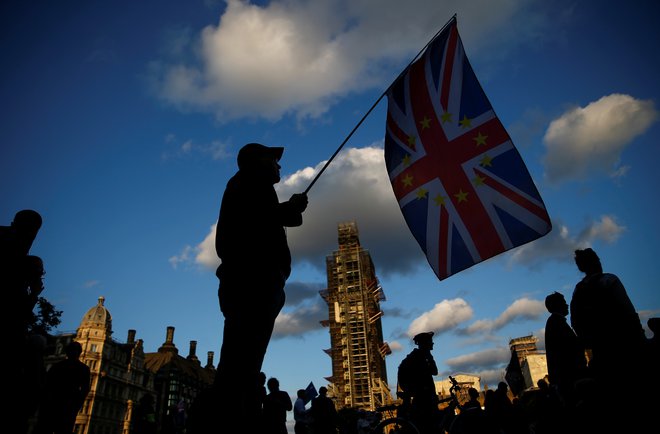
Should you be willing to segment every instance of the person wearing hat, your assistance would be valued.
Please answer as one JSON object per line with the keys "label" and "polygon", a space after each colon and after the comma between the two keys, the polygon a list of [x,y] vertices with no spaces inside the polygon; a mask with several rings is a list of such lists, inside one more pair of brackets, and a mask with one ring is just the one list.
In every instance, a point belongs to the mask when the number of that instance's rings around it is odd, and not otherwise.
{"label": "person wearing hat", "polygon": [[222,198],[216,230],[215,247],[221,263],[216,272],[219,282],[218,294],[221,311],[224,317],[223,339],[215,386],[220,393],[220,404],[231,418],[246,421],[255,420],[260,410],[259,377],[276,318],[285,303],[284,285],[291,271],[291,256],[286,237],[285,227],[293,227],[302,225],[302,214],[308,203],[306,194],[295,194],[287,201],[280,203],[274,187],[280,180],[280,162],[284,149],[280,147],[270,147],[257,143],[249,143],[241,148],[237,156],[238,171],[228,182]]}
{"label": "person wearing hat", "polygon": [[423,332],[414,336],[413,341],[417,346],[412,352],[407,355],[398,368],[398,385],[402,392],[400,394],[410,409],[410,418],[416,426],[421,434],[429,432],[436,432],[440,417],[438,406],[438,399],[433,376],[438,375],[437,365],[431,353],[434,345],[433,340],[434,332]]}
{"label": "person wearing hat", "polygon": [[586,275],[575,287],[570,304],[571,326],[586,349],[591,351],[589,366],[595,378],[606,385],[613,376],[625,368],[632,372],[637,367],[638,359],[632,354],[640,354],[646,342],[645,334],[637,312],[626,291],[625,287],[616,275],[609,273],[604,273],[600,259],[592,248],[576,249],[574,258],[577,268]]}
{"label": "person wearing hat", "polygon": [[587,364],[584,347],[573,330],[568,324],[566,318],[569,312],[569,307],[563,295],[556,291],[545,298],[545,305],[550,315],[546,322],[545,331],[545,342],[547,366],[550,384],[559,394],[565,405],[570,406],[576,404],[574,392],[575,388],[575,382],[582,378],[587,376]]}

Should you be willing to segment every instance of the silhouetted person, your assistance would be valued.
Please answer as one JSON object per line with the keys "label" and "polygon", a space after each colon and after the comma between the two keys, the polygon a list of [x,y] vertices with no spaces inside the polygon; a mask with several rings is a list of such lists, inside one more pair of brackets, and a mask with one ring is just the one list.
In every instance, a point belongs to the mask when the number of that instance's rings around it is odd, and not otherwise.
{"label": "silhouetted person", "polygon": [[13,220],[9,226],[0,226],[0,259],[2,262],[13,257],[19,257],[28,255],[34,240],[42,224],[42,218],[38,212],[31,210],[23,210],[16,213]]}
{"label": "silhouetted person", "polygon": [[309,431],[310,415],[310,411],[306,407],[306,391],[303,389],[299,389],[297,392],[297,398],[294,404],[293,410],[295,423],[294,426],[294,430],[295,434],[307,434]]}
{"label": "silhouetted person", "polygon": [[406,357],[399,366],[397,375],[398,381],[406,406],[410,405],[410,417],[419,430],[421,434],[434,432],[440,422],[440,415],[438,407],[438,399],[433,376],[438,375],[437,365],[431,353],[434,345],[433,340],[433,332],[424,332],[416,335],[413,340],[417,347],[410,353]]}
{"label": "silhouetted person", "polygon": [[506,434],[508,434],[516,432],[516,426],[513,420],[514,409],[511,401],[508,395],[508,386],[506,382],[500,381],[494,392],[492,401],[490,407],[490,415],[492,415],[497,428]]}
{"label": "silhouetted person", "polygon": [[471,386],[468,390],[469,400],[463,405],[459,415],[454,420],[449,430],[449,434],[496,434],[497,430],[489,421],[478,400],[479,392]]}
{"label": "silhouetted person", "polygon": [[645,335],[638,315],[623,285],[616,275],[603,272],[600,260],[593,249],[575,250],[575,262],[579,270],[585,273],[585,277],[576,285],[570,305],[571,321],[572,327],[587,349],[591,349],[592,357],[589,363],[592,373],[599,382],[610,381],[612,377],[621,372],[631,372],[635,369],[639,355],[645,343]]}
{"label": "silhouetted person", "polygon": [[306,403],[305,398],[307,394],[304,389],[299,389],[296,393],[297,398],[293,405],[293,419],[295,423],[293,427],[295,434],[307,434],[309,431],[310,417],[309,413],[309,409],[305,407]]}
{"label": "silhouetted person", "polygon": [[1,315],[0,326],[4,336],[3,347],[11,349],[12,354],[19,355],[14,359],[13,368],[14,375],[9,376],[4,388],[6,395],[11,397],[5,408],[6,414],[11,414],[16,424],[22,426],[17,430],[24,431],[27,427],[27,421],[34,411],[35,405],[27,406],[25,401],[33,398],[26,395],[25,383],[33,383],[38,372],[29,371],[28,367],[32,365],[32,360],[26,360],[29,349],[27,343],[27,326],[31,313],[28,281],[34,275],[29,268],[29,264],[33,263],[32,259],[27,259],[34,240],[42,224],[41,216],[34,210],[23,210],[16,213],[10,226],[0,226],[0,295],[5,314]]}
{"label": "silhouetted person", "polygon": [[291,398],[287,392],[280,390],[279,381],[275,378],[270,378],[267,382],[267,387],[269,392],[264,399],[263,404],[263,432],[270,434],[287,434],[287,429],[286,425],[287,413],[293,409]]}
{"label": "silhouetted person", "polygon": [[[43,271],[43,265],[38,257],[27,258],[34,240],[42,224],[41,216],[34,210],[23,210],[16,213],[10,226],[0,226],[0,293],[3,298],[3,305],[6,311],[14,313],[10,316],[3,316],[1,327],[6,334],[6,345],[15,349],[16,352],[21,352],[25,343],[27,319],[35,304],[30,307],[29,287],[34,285],[33,292],[36,292],[35,271],[33,266],[36,262],[41,263],[41,270]],[[43,272],[38,276],[39,283]],[[29,306],[29,312],[25,312]]]}
{"label": "silhouetted person", "polygon": [[[551,388],[544,378],[537,381],[538,390],[528,391],[527,395],[531,396],[525,406],[525,410],[523,414],[529,422],[529,426],[532,428],[534,433],[543,434],[550,434],[567,432],[570,425],[565,426],[567,412],[562,403],[556,390]],[[514,410],[516,405],[514,402]]]}
{"label": "silhouetted person", "polygon": [[40,257],[32,255],[27,255],[20,261],[20,270],[22,278],[21,286],[23,289],[21,292],[22,316],[24,323],[23,327],[27,328],[34,309],[38,301],[40,295],[44,289],[43,278],[45,272],[43,262]]}
{"label": "silhouetted person", "polygon": [[335,406],[332,400],[327,395],[327,388],[323,386],[319,388],[319,395],[312,399],[310,409],[311,413],[313,433],[316,434],[336,434],[337,430],[337,414]]}
{"label": "silhouetted person", "polygon": [[228,182],[222,199],[216,231],[215,247],[221,263],[216,272],[220,282],[218,293],[221,310],[224,316],[223,339],[215,386],[220,393],[222,410],[225,415],[242,420],[253,420],[259,414],[259,375],[276,319],[285,302],[284,285],[291,272],[291,257],[286,237],[285,227],[301,226],[302,222],[302,213],[307,207],[307,196],[303,194],[294,194],[289,201],[280,203],[273,185],[280,181],[279,162],[284,148],[251,143],[240,149],[237,160],[239,170]]}
{"label": "silhouetted person", "polygon": [[546,359],[550,383],[556,388],[565,405],[571,407],[575,405],[574,385],[577,380],[586,376],[587,365],[584,348],[573,330],[568,324],[566,320],[569,310],[568,305],[563,295],[555,291],[546,297],[545,306],[551,314],[546,323],[545,334]]}
{"label": "silhouetted person", "polygon": [[267,381],[266,373],[260,372],[258,376],[258,388],[259,412],[257,424],[262,424],[263,412],[263,407],[264,401],[268,393],[266,385]]}
{"label": "silhouetted person", "polygon": [[[570,305],[571,323],[576,333],[586,348],[591,350],[591,357],[589,363],[590,372],[597,381],[597,385],[605,391],[607,386],[617,377],[634,372],[657,371],[657,367],[649,367],[647,357],[645,357],[646,339],[639,317],[622,283],[616,275],[604,272],[599,258],[593,249],[575,250],[575,262],[579,270],[585,273],[585,277],[576,285]],[[642,400],[644,406],[649,399],[645,396]],[[624,424],[621,417],[617,422]]]}
{"label": "silhouetted person", "polygon": [[494,400],[498,399],[495,396],[495,391],[492,389],[487,389],[484,394],[484,410],[488,420],[491,425],[497,425],[497,421],[496,410],[497,405]]}
{"label": "silhouetted person", "polygon": [[53,365],[47,373],[44,400],[41,406],[38,433],[43,434],[71,434],[74,428],[76,416],[83,404],[90,389],[90,370],[88,366],[79,360],[82,350],[81,344],[73,340],[65,347],[66,359]]}

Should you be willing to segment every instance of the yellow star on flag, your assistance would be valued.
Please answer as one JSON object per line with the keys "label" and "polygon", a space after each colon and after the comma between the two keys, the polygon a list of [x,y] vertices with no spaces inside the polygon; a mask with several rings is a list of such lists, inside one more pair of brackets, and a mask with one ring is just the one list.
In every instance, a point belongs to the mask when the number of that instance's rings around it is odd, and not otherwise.
{"label": "yellow star on flag", "polygon": [[480,186],[484,184],[485,178],[478,175],[476,175],[476,177],[472,180],[475,186]]}
{"label": "yellow star on flag", "polygon": [[492,159],[490,156],[486,155],[484,155],[484,156],[480,161],[480,165],[483,167],[487,167],[492,166],[491,161],[492,163]]}
{"label": "yellow star on flag", "polygon": [[425,116],[422,121],[418,122],[421,124],[422,130],[430,128],[430,125],[431,119],[426,116]]}
{"label": "yellow star on flag", "polygon": [[421,188],[417,191],[416,195],[418,199],[424,199],[426,196],[428,192],[428,191],[423,188]]}
{"label": "yellow star on flag", "polygon": [[467,202],[467,199],[468,193],[463,191],[461,188],[458,193],[454,194],[454,196],[458,199],[458,203],[465,202]]}
{"label": "yellow star on flag", "polygon": [[402,181],[404,186],[408,187],[412,186],[413,177],[411,175],[407,174],[403,179]]}
{"label": "yellow star on flag", "polygon": [[452,114],[448,112],[444,112],[441,116],[442,123],[451,122],[452,122]]}
{"label": "yellow star on flag", "polygon": [[483,135],[480,131],[477,136],[472,139],[475,140],[476,144],[476,146],[485,145],[486,145],[486,139],[489,137],[485,135]]}
{"label": "yellow star on flag", "polygon": [[410,164],[411,156],[408,154],[407,154],[403,157],[402,162],[402,163],[404,166],[408,166]]}
{"label": "yellow star on flag", "polygon": [[416,142],[416,137],[411,135],[409,137],[408,135],[407,141],[409,146],[414,147],[414,146]]}
{"label": "yellow star on flag", "polygon": [[462,128],[467,128],[471,127],[471,121],[465,114],[464,117],[459,123]]}
{"label": "yellow star on flag", "polygon": [[440,194],[438,194],[434,199],[435,204],[438,206],[446,205],[445,204],[445,197]]}

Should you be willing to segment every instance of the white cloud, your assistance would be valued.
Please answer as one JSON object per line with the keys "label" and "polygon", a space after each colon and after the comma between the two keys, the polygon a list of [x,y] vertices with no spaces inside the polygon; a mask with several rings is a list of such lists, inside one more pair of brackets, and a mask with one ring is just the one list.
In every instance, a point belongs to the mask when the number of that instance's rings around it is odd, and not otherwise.
{"label": "white cloud", "polygon": [[[217,25],[209,25],[201,31],[198,44],[189,44],[188,50],[199,53],[198,62],[191,63],[181,51],[181,41],[188,42],[188,38],[178,38],[176,46],[180,56],[169,64],[162,60],[153,63],[153,77],[159,96],[166,101],[181,108],[211,112],[223,120],[247,116],[277,119],[289,112],[301,117],[322,115],[337,98],[372,87],[385,87],[434,33],[456,12],[459,17],[465,46],[491,54],[487,47],[497,44],[499,54],[520,41],[532,41],[545,33],[541,30],[547,21],[522,0],[443,0],[413,0],[406,2],[395,0],[331,0],[312,2],[302,0],[272,1],[263,6],[237,0],[229,0]],[[513,19],[525,25],[510,26]]]}
{"label": "white cloud", "polygon": [[[371,253],[379,274],[384,275],[393,272],[406,273],[426,264],[426,260],[407,227],[397,203],[385,168],[382,148],[372,146],[359,149],[352,148],[342,151],[322,175],[309,193],[309,204],[302,227],[288,229],[288,235],[294,260],[302,260],[322,269],[326,268],[324,258],[337,248],[337,223],[349,221],[357,221],[361,245]],[[304,169],[285,179],[277,188],[281,200],[287,199],[294,193],[303,191],[309,184],[315,173],[321,168],[322,162],[314,170]]]}
{"label": "white cloud", "polygon": [[444,300],[435,305],[433,309],[414,319],[408,329],[407,334],[411,337],[422,332],[432,331],[436,333],[442,333],[452,329],[473,317],[473,310],[465,300],[458,298],[451,300]]}
{"label": "white cloud", "polygon": [[165,138],[165,143],[170,147],[163,152],[161,156],[163,160],[167,160],[195,155],[207,156],[214,160],[221,160],[230,157],[231,153],[227,150],[229,146],[228,144],[218,140],[214,140],[208,143],[198,143],[190,139],[184,141],[180,143],[174,134],[168,134]]}
{"label": "white cloud", "polygon": [[296,336],[300,337],[308,332],[322,330],[323,328],[320,323],[320,321],[327,318],[327,309],[323,309],[322,303],[315,303],[308,306],[300,306],[290,312],[281,311],[276,319],[273,334],[273,339]]}
{"label": "white cloud", "polygon": [[196,254],[195,258],[195,262],[208,268],[215,269],[220,263],[220,261],[215,250],[215,231],[216,225],[215,223],[210,227],[210,231],[202,242],[195,249]]}
{"label": "white cloud", "polygon": [[616,173],[622,171],[618,166],[622,152],[637,137],[645,132],[659,117],[653,101],[636,99],[629,95],[611,94],[589,104],[585,107],[578,107],[570,110],[550,123],[544,138],[546,153],[543,160],[547,179],[554,183],[581,177],[593,171],[608,173]]}
{"label": "white cloud", "polygon": [[519,264],[534,268],[538,267],[549,260],[561,262],[569,262],[573,260],[573,253],[576,249],[589,247],[597,241],[612,243],[616,242],[626,228],[618,223],[616,217],[611,215],[602,215],[599,220],[590,222],[576,235],[571,235],[568,227],[558,220],[553,221],[553,230],[545,236],[535,241],[519,247],[513,250],[509,258],[509,266]]}
{"label": "white cloud", "polygon": [[188,265],[197,264],[209,269],[215,270],[218,266],[220,262],[215,250],[215,228],[216,224],[210,225],[210,230],[202,242],[201,242],[196,246],[186,245],[178,255],[175,255],[169,258],[169,262],[174,269],[176,269],[181,265]]}
{"label": "white cloud", "polygon": [[509,349],[505,347],[499,347],[497,348],[492,348],[481,351],[452,358],[445,360],[445,364],[455,371],[469,372],[484,369],[493,368],[508,362],[511,357],[511,353]]}
{"label": "white cloud", "polygon": [[[377,267],[378,276],[386,276],[392,273],[411,273],[428,266],[423,253],[409,231],[394,197],[383,161],[383,151],[378,145],[362,148],[350,148],[343,150],[329,166],[310,191],[308,208],[304,214],[304,224],[300,227],[287,229],[287,234],[295,265],[304,261],[321,270],[325,268],[325,257],[337,249],[337,224],[346,221],[357,221],[362,246],[369,251]],[[560,221],[554,220],[552,232],[537,240],[512,250],[508,257],[509,267],[516,264],[535,268],[550,260],[563,262],[572,261],[572,253],[575,249],[590,246],[597,241],[614,243],[626,229],[613,215],[603,215],[597,221],[589,222],[575,235]],[[185,259],[214,270],[219,263],[214,247],[215,229],[213,224],[204,240],[171,260],[173,266]],[[315,168],[308,167],[287,176],[276,186],[280,200],[287,200],[291,195],[305,190],[325,162],[320,162]]]}
{"label": "white cloud", "polygon": [[[304,214],[304,224],[300,227],[287,229],[287,236],[295,264],[303,260],[320,269],[325,269],[325,257],[337,248],[337,224],[346,221],[357,221],[361,244],[369,250],[381,276],[392,272],[407,273],[427,263],[421,250],[408,230],[395,198],[384,166],[382,149],[374,146],[360,149],[344,149],[327,169],[309,193],[309,205]],[[288,200],[292,194],[304,191],[324,162],[320,162],[316,168],[306,168],[286,177],[276,186],[280,201]],[[214,245],[215,227],[213,225],[206,238],[194,248],[195,260],[198,264],[213,269],[219,264]]]}
{"label": "white cloud", "polygon": [[177,269],[180,265],[185,264],[189,264],[192,260],[191,256],[194,249],[191,245],[186,245],[182,250],[180,254],[170,257],[168,261],[172,267],[172,268]]}
{"label": "white cloud", "polygon": [[388,344],[392,352],[399,352],[403,350],[403,346],[399,341],[393,340],[395,341],[388,342]]}
{"label": "white cloud", "polygon": [[494,389],[499,382],[504,381],[505,369],[489,369],[487,370],[483,370],[476,373],[479,376],[482,387],[489,386],[489,388]]}
{"label": "white cloud", "polygon": [[320,301],[319,291],[325,288],[323,284],[319,283],[314,283],[295,281],[290,281],[286,283],[285,291],[286,293],[286,305],[291,306],[295,306],[310,300]]}
{"label": "white cloud", "polygon": [[543,302],[526,298],[522,298],[515,301],[501,314],[496,319],[492,320],[485,319],[476,321],[465,329],[460,331],[460,333],[470,334],[486,334],[498,330],[515,321],[523,319],[528,319],[535,320],[546,313],[546,309]]}

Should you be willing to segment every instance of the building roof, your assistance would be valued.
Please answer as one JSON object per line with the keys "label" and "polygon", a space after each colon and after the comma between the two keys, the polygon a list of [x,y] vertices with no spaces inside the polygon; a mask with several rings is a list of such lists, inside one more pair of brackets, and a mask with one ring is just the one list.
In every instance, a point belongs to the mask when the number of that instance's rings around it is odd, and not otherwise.
{"label": "building roof", "polygon": [[112,316],[108,310],[104,305],[105,297],[99,296],[97,305],[89,309],[83,318],[80,324],[80,328],[91,328],[104,330],[108,335],[112,334]]}
{"label": "building roof", "polygon": [[187,357],[180,356],[174,342],[174,327],[168,327],[166,340],[156,352],[152,353],[145,353],[145,367],[155,374],[162,370],[169,371],[177,371],[190,378],[194,378],[200,381],[208,384],[212,384],[215,376],[215,369],[202,367],[198,359],[192,352],[194,348],[191,348],[191,354]]}

